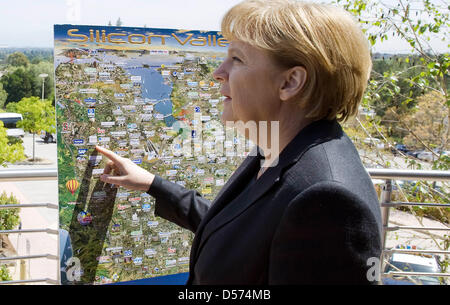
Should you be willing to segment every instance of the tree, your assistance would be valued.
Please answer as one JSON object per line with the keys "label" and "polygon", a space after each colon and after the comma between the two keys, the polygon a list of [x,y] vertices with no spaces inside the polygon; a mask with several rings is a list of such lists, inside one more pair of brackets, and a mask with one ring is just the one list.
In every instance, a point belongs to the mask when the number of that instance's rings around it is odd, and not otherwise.
{"label": "tree", "polygon": [[110,20],[108,22],[108,26],[112,26],[112,24]]}
{"label": "tree", "polygon": [[122,26],[123,22],[121,21],[120,16],[116,22],[116,26]]}
{"label": "tree", "polygon": [[8,94],[3,88],[3,84],[0,81],[0,109],[4,108],[5,104]]}
{"label": "tree", "polygon": [[[0,209],[0,230],[12,230],[18,225],[20,221],[20,217],[19,215],[20,209],[15,208],[13,209]],[[0,205],[15,204],[20,204],[20,203],[16,197],[11,194],[9,197],[5,191],[3,191],[0,195]]]}
{"label": "tree", "polygon": [[18,67],[21,66],[27,67],[30,63],[26,55],[25,55],[21,52],[14,52],[7,57],[7,64]]}
{"label": "tree", "polygon": [[443,104],[447,107],[447,115],[450,119],[450,99],[448,93],[449,80],[450,56],[449,52],[440,52],[434,49],[431,44],[432,40],[449,41],[449,7],[431,3],[429,0],[411,1],[399,0],[387,2],[383,2],[372,0],[365,1],[359,0],[336,0],[341,5],[358,19],[372,46],[386,41],[394,37],[398,37],[408,44],[411,50],[411,54],[403,58],[393,57],[399,64],[397,69],[373,73],[364,102],[369,106],[373,106],[382,100],[381,92],[385,92],[391,100],[396,100],[397,108],[414,103],[415,97],[430,91],[438,92],[444,96]]}
{"label": "tree", "polygon": [[2,121],[0,121],[0,166],[6,166],[6,162],[13,163],[24,159],[25,158],[23,145],[20,143],[16,143],[12,144],[9,140],[6,132],[6,128],[2,127],[4,126]]}
{"label": "tree", "polygon": [[16,124],[19,128],[23,128],[24,130],[33,134],[33,160],[35,160],[35,134],[41,132],[39,131],[55,132],[56,119],[55,118],[55,109],[52,105],[51,101],[46,100],[42,100],[38,97],[32,97],[28,98],[24,98],[17,103],[13,103],[8,105],[7,110],[13,112],[21,113],[24,119]]}
{"label": "tree", "polygon": [[446,136],[449,126],[446,111],[447,110],[444,101],[444,97],[440,94],[436,92],[430,92],[418,98],[418,103],[414,112],[405,117],[404,121],[410,130],[410,133],[405,137],[404,142],[407,145],[424,148],[427,146],[432,148],[437,147],[441,149],[446,149],[448,139]]}
{"label": "tree", "polygon": [[16,102],[20,100],[25,97],[31,97],[35,90],[34,86],[35,86],[33,75],[30,70],[20,67],[13,72],[5,75],[0,79],[0,81],[3,85],[3,89],[8,93],[5,104],[6,105],[11,102]]}
{"label": "tree", "polygon": [[[42,96],[42,78],[38,76],[43,73],[49,74],[44,80],[45,93],[44,98],[53,100],[54,96],[54,72],[53,74],[54,67],[52,62],[46,61],[41,61],[36,64],[30,64],[27,68],[21,67],[14,69],[14,71],[3,76],[0,80],[0,82],[7,94],[5,105],[11,102],[16,102],[25,97],[38,96]],[[1,105],[1,87],[0,89],[0,107]]]}
{"label": "tree", "polygon": [[35,57],[31,60],[31,64],[34,64],[32,65],[40,63],[40,62],[44,60],[40,57]]}
{"label": "tree", "polygon": [[410,86],[409,79],[421,73],[423,68],[420,64],[420,57],[416,55],[395,55],[384,58],[377,58],[373,60],[373,80],[387,80],[384,86],[378,86],[377,98],[373,100],[373,105],[374,109],[379,116],[384,116],[389,108],[394,107],[398,114],[406,113],[415,107],[417,97],[423,95],[424,90],[417,86]]}
{"label": "tree", "polygon": [[47,74],[49,76],[44,79],[44,99],[52,100],[54,96],[54,67],[53,63],[46,61],[42,61],[37,64],[30,66],[29,70],[33,77],[33,92],[32,96],[37,96],[42,97],[42,78],[38,76],[43,73]]}

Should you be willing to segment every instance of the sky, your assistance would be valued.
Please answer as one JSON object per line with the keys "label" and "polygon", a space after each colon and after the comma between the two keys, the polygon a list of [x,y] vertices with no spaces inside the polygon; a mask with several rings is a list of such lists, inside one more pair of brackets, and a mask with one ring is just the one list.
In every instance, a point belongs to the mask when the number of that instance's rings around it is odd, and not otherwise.
{"label": "sky", "polygon": [[[137,27],[182,29],[197,30],[219,30],[221,19],[228,9],[242,0],[102,0],[0,0],[0,47],[53,47],[53,24],[99,25],[107,25],[110,20],[114,26],[119,16],[124,26]],[[398,39],[389,39],[387,43],[375,45],[374,52],[405,53],[410,51],[409,46]],[[448,51],[447,43],[437,41],[432,45],[441,51]],[[331,0],[313,0],[313,2],[331,2]]]}

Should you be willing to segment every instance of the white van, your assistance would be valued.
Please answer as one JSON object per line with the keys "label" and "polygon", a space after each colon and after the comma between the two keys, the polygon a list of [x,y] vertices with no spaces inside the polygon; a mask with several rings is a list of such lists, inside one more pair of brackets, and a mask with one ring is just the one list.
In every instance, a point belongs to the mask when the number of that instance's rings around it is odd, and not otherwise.
{"label": "white van", "polygon": [[6,131],[8,136],[17,137],[24,137],[25,134],[23,129],[21,128],[17,128],[16,123],[22,120],[23,120],[22,114],[16,113],[9,113],[5,112],[7,113],[0,113],[0,121],[2,121],[4,126],[7,130]]}

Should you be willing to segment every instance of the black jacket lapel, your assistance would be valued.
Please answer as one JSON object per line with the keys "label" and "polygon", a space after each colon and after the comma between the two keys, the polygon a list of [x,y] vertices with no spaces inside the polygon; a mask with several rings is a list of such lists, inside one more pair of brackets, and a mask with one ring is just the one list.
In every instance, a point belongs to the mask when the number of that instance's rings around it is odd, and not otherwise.
{"label": "black jacket lapel", "polygon": [[[254,185],[247,189],[245,193],[240,194],[232,201],[222,207],[223,213],[220,211],[221,214],[216,217],[212,217],[206,225],[201,238],[198,250],[201,251],[201,248],[208,238],[216,231],[226,224],[231,221],[242,213],[254,203],[260,197],[276,184],[279,180],[279,171],[274,171],[269,174],[265,174],[254,183]],[[242,182],[245,185],[249,183],[250,178]],[[218,212],[212,216],[217,214]]]}

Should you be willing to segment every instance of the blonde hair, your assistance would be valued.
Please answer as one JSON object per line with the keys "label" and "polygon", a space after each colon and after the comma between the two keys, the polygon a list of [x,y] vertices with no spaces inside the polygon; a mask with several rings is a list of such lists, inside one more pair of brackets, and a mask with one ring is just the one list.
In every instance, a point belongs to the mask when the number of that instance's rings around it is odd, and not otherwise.
{"label": "blonde hair", "polygon": [[356,114],[366,88],[372,65],[368,41],[351,15],[342,9],[328,5],[284,0],[247,0],[231,8],[223,18],[221,26],[222,35],[229,41],[237,40],[246,42],[265,51],[281,65],[286,67],[303,66],[307,70],[308,76],[300,96],[300,106],[306,109],[307,117],[317,120],[322,119],[336,119],[343,121]]}

